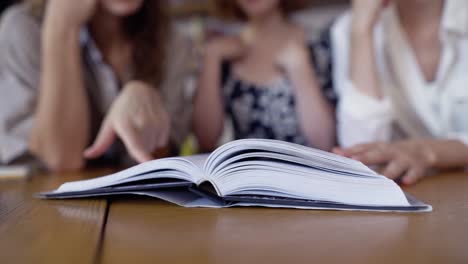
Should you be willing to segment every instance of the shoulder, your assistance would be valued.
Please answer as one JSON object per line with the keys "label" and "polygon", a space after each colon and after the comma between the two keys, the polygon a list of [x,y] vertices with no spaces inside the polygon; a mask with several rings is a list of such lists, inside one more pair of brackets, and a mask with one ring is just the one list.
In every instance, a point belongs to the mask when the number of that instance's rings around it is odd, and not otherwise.
{"label": "shoulder", "polygon": [[32,13],[30,6],[24,3],[22,4],[17,4],[12,6],[6,10],[4,12],[1,17],[0,22],[0,28],[1,32],[13,32],[19,29],[25,30],[28,26],[39,27],[41,23],[39,18]]}
{"label": "shoulder", "polygon": [[35,43],[40,35],[40,31],[41,23],[39,18],[34,16],[30,10],[28,5],[24,4],[17,4],[7,9],[3,14],[0,21],[0,43],[5,44],[12,43],[16,45],[25,45],[22,43],[29,43],[33,42]]}
{"label": "shoulder", "polygon": [[6,10],[0,22],[0,72],[4,81],[7,79],[14,82],[7,85],[0,85],[0,89],[6,89],[15,90],[15,93],[26,88],[35,88],[39,80],[40,63],[41,57],[40,53],[41,25],[40,20],[32,15],[26,5],[25,4],[15,5]]}

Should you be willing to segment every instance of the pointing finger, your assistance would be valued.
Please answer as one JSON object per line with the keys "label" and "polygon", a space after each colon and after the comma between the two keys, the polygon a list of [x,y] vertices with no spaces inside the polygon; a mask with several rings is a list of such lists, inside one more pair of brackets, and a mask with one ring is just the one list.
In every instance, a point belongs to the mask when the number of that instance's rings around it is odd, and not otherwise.
{"label": "pointing finger", "polygon": [[146,151],[144,145],[141,141],[135,128],[128,124],[122,124],[118,130],[119,135],[126,147],[128,152],[137,162],[142,163],[147,161],[152,160],[152,156]]}
{"label": "pointing finger", "polygon": [[108,121],[106,119],[103,123],[101,128],[96,139],[92,145],[84,151],[84,157],[88,159],[94,159],[101,156],[108,150],[115,140],[116,136],[116,135],[111,123]]}

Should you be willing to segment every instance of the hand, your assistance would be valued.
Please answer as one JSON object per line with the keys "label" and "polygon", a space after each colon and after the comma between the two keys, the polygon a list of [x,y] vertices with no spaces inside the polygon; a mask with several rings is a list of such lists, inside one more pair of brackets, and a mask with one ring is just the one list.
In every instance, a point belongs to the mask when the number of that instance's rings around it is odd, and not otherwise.
{"label": "hand", "polygon": [[156,149],[166,146],[169,140],[170,128],[170,120],[158,92],[148,85],[139,81],[132,81],[127,84],[120,95],[113,104],[109,112],[93,145],[86,150],[84,154],[86,158],[91,159],[96,158],[104,154],[116,139],[118,137],[122,140],[131,156],[138,162],[144,162],[152,159],[151,153]]}
{"label": "hand", "polygon": [[382,166],[382,174],[387,177],[394,180],[401,179],[402,183],[409,185],[416,183],[420,179],[428,174],[433,167],[436,161],[436,156],[425,140],[407,140],[394,143],[380,143],[362,144],[346,149],[335,148],[333,152],[360,161],[369,166]]}
{"label": "hand", "polygon": [[361,31],[365,31],[367,32],[373,29],[383,9],[387,6],[390,1],[388,0],[352,0],[352,25],[353,29]]}
{"label": "hand", "polygon": [[50,0],[47,2],[46,15],[46,20],[54,20],[51,23],[52,26],[63,26],[67,28],[73,28],[78,29],[89,20],[94,13],[97,6],[98,0],[82,0],[78,1],[74,0]]}
{"label": "hand", "polygon": [[244,40],[240,37],[236,36],[231,36],[227,37],[223,37],[216,39],[209,43],[206,47],[206,51],[207,55],[211,55],[216,57],[217,59],[224,60],[230,60],[237,59],[241,57],[245,54],[247,49],[247,45]]}

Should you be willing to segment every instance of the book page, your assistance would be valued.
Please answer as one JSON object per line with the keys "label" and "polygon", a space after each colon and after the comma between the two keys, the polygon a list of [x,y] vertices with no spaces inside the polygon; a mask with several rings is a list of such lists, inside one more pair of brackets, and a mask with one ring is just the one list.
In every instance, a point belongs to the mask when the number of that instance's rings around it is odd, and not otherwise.
{"label": "book page", "polygon": [[218,168],[220,164],[228,159],[247,152],[266,152],[282,154],[285,156],[297,157],[302,159],[308,163],[312,163],[317,167],[327,170],[331,170],[351,174],[372,176],[376,176],[376,173],[360,162],[331,153],[303,146],[287,142],[275,140],[257,139],[245,139],[241,140],[238,140],[225,144],[214,151],[209,157],[205,165],[204,170],[211,175]]}
{"label": "book page", "polygon": [[201,154],[197,155],[187,156],[183,157],[183,158],[188,161],[192,163],[201,170],[203,170],[203,168],[207,159],[209,158],[209,154]]}
{"label": "book page", "polygon": [[83,191],[115,185],[129,182],[149,179],[166,178],[171,178],[193,182],[195,183],[200,181],[200,179],[204,174],[200,168],[200,162],[202,161],[202,157],[196,157],[191,159],[177,158],[168,158],[155,160],[143,163],[122,171],[109,175],[93,179],[71,182],[66,183],[62,185],[54,192],[58,193],[63,192],[74,192]]}
{"label": "book page", "polygon": [[378,174],[359,162],[330,153],[285,142],[256,139],[254,140],[240,140],[229,143],[216,150],[209,158],[205,165],[205,170],[209,172],[212,181],[216,183],[219,192],[222,196],[231,195],[262,195],[326,201],[359,205],[405,206],[409,205],[401,189],[392,181]]}

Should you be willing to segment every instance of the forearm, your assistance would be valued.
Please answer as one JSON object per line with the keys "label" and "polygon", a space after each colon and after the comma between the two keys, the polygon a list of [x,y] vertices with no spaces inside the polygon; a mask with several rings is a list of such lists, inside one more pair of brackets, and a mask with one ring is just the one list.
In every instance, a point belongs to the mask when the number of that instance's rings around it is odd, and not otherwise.
{"label": "forearm", "polygon": [[380,83],[375,55],[375,51],[373,39],[373,28],[367,28],[360,26],[353,25],[351,28],[351,42],[349,70],[349,78],[357,89],[368,96],[372,97],[379,100],[383,97],[380,87]]}
{"label": "forearm", "polygon": [[310,145],[328,151],[335,145],[335,125],[334,110],[323,94],[317,82],[311,64],[292,71],[289,75],[295,90],[296,109],[298,116],[301,128]]}
{"label": "forearm", "polygon": [[42,41],[42,68],[40,84],[40,91],[35,116],[30,145],[32,152],[38,156],[51,170],[69,170],[78,169],[83,166],[82,153],[88,143],[89,131],[89,107],[83,80],[81,65],[81,54],[79,44],[79,30],[63,29],[54,25],[58,21],[50,21],[46,19]]}
{"label": "forearm", "polygon": [[210,56],[208,55],[205,60],[205,64],[201,74],[197,91],[194,101],[193,123],[194,131],[199,143],[201,150],[208,151],[214,149],[218,141],[222,134],[224,126],[224,110],[221,85],[221,61],[215,56]]}

